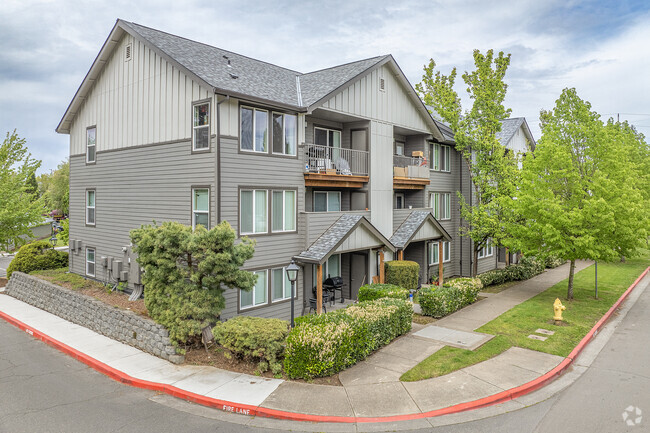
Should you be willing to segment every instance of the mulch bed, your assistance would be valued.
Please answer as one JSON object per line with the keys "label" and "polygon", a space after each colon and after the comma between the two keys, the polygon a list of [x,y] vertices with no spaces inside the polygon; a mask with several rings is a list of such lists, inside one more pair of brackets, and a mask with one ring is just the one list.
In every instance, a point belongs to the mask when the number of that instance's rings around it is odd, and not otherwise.
{"label": "mulch bed", "polygon": [[[209,347],[209,354],[204,347],[192,347],[187,349],[185,356],[185,365],[211,366],[225,370],[270,378],[275,377],[270,370],[260,374],[257,370],[257,363],[251,361],[238,359],[233,356],[227,357],[228,350],[220,347]],[[316,384],[321,385],[342,386],[337,373],[329,377],[315,378],[310,381],[288,379],[284,374],[281,378],[287,380],[291,380],[295,382]]]}

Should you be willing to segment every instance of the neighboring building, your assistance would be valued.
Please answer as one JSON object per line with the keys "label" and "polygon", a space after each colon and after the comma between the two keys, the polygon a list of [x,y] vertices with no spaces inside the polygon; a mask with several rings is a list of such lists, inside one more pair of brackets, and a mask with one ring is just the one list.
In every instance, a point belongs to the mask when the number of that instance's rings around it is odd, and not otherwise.
{"label": "neighboring building", "polygon": [[[304,74],[129,22],[118,20],[59,124],[56,132],[70,134],[70,271],[103,281],[128,281],[130,288],[140,284],[140,273],[130,246],[129,231],[142,225],[169,220],[212,227],[226,219],[239,235],[257,240],[255,255],[244,267],[260,276],[252,293],[227,290],[223,319],[241,314],[288,318],[290,291],[284,270],[293,257],[302,267],[297,286],[298,304],[306,305],[317,282],[332,276],[343,277],[343,296],[355,298],[360,286],[378,276],[381,261],[400,257],[420,262],[422,283],[436,273],[438,260],[443,260],[445,277],[470,274],[471,265],[469,241],[458,236],[460,221],[457,191],[469,192],[469,178],[447,128],[435,122],[390,54]],[[496,254],[491,250],[480,270],[496,268]],[[442,255],[437,248],[443,242]]]}
{"label": "neighboring building", "polygon": [[[501,121],[501,131],[496,134],[497,138],[502,145],[517,154],[524,155],[529,152],[534,151],[536,144],[529,127],[526,119],[522,117],[510,118]],[[521,161],[519,165],[521,169]]]}

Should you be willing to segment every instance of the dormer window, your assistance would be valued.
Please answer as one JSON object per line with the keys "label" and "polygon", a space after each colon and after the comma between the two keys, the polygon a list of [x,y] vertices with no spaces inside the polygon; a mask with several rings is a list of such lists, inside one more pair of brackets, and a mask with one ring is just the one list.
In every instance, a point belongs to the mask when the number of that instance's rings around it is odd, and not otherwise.
{"label": "dormer window", "polygon": [[209,150],[210,146],[210,104],[209,100],[204,102],[196,103],[193,106],[193,151],[202,151]]}

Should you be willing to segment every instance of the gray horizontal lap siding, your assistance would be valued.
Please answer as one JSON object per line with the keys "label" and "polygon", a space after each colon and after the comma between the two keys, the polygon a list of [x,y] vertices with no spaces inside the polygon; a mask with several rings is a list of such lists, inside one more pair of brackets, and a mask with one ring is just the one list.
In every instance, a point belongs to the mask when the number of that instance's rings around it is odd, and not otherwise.
{"label": "gray horizontal lap siding", "polygon": [[[239,151],[239,141],[233,137],[221,137],[221,218],[228,221],[239,234],[239,192],[241,188],[274,189],[297,189],[297,214],[304,210],[304,192],[303,163],[299,158],[283,157]],[[268,234],[248,235],[256,241],[254,258],[246,262],[245,269],[251,270],[264,269],[288,265],[292,257],[302,252],[305,240],[302,233],[298,231],[291,233],[270,233],[270,220],[268,220]],[[288,319],[290,314],[289,302],[282,302],[264,307],[241,311],[240,314]],[[228,318],[238,314],[238,293],[234,291],[226,291],[226,307],[222,313],[222,318]],[[302,277],[298,276],[296,305],[302,305]],[[301,229],[301,222],[297,215],[296,228]],[[271,211],[270,201],[267,201],[269,216]],[[301,312],[297,309],[296,316]]]}
{"label": "gray horizontal lap siding", "polygon": [[[82,249],[79,254],[73,254],[70,266],[72,272],[85,275],[85,247],[94,247],[96,251],[96,278],[101,280],[107,277],[98,262],[101,256],[123,259],[122,247],[130,244],[129,231],[142,225],[171,220],[191,225],[191,189],[193,185],[210,186],[212,218],[211,224],[215,224],[214,152],[191,154],[191,142],[181,142],[98,153],[96,165],[85,165],[85,155],[75,155],[70,157],[70,239],[82,240]],[[93,227],[85,225],[85,195],[87,189],[96,189],[96,223]]]}

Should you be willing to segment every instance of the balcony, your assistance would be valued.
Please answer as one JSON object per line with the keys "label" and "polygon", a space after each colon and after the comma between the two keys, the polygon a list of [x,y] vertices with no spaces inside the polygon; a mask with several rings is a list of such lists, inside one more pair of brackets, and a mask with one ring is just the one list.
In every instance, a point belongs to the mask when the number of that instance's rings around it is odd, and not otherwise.
{"label": "balcony", "polygon": [[413,157],[398,155],[393,155],[393,187],[397,190],[420,190],[425,188],[430,182],[430,177],[429,168],[425,159],[421,156],[413,156]]}
{"label": "balcony", "polygon": [[304,177],[306,186],[348,188],[362,188],[369,179],[369,152],[345,148],[338,148],[313,144],[305,144],[305,150],[306,160]]}

